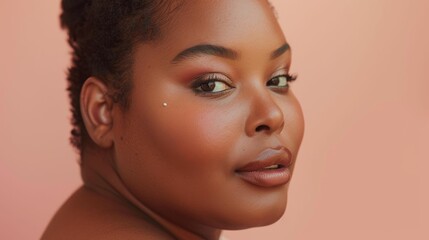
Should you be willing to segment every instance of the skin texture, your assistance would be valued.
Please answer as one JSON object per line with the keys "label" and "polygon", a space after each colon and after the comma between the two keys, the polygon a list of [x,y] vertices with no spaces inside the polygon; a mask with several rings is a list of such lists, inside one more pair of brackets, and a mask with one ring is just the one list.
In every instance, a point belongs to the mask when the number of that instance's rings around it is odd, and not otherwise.
{"label": "skin texture", "polygon": [[[163,30],[162,38],[155,42],[136,45],[134,56],[131,101],[129,109],[124,110],[107,96],[108,88],[99,79],[92,77],[86,81],[81,94],[81,107],[85,125],[94,144],[85,146],[82,157],[82,175],[85,185],[74,194],[58,212],[41,239],[138,239],[144,237],[151,239],[218,239],[222,229],[242,229],[275,223],[283,214],[287,203],[287,192],[289,183],[273,187],[257,187],[237,176],[236,169],[256,159],[261,152],[269,148],[285,147],[289,149],[294,164],[303,135],[304,126],[301,108],[290,88],[281,88],[268,84],[270,79],[288,73],[291,62],[291,50],[284,51],[273,59],[273,53],[284,45],[286,41],[268,3],[261,0],[226,0],[208,1],[186,3],[174,14],[173,19]],[[200,53],[185,57],[176,57],[184,50],[200,44],[210,44],[233,50],[236,54],[224,56]],[[227,83],[217,82],[215,87],[225,91],[214,94],[202,94],[196,80],[211,74]]]}

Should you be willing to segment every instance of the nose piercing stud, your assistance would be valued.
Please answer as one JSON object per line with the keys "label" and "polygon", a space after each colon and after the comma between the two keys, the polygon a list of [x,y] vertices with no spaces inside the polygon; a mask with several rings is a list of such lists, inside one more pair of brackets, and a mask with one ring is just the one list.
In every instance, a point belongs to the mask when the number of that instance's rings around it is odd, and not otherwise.
{"label": "nose piercing stud", "polygon": [[162,105],[163,107],[167,107],[168,105],[165,101]]}

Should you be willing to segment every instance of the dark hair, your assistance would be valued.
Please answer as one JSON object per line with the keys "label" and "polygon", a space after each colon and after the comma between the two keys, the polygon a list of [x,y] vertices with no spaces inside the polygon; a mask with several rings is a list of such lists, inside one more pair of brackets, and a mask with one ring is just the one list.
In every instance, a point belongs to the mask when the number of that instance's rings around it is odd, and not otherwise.
{"label": "dark hair", "polygon": [[130,105],[128,96],[132,88],[131,77],[132,54],[136,43],[156,40],[161,34],[161,26],[168,22],[170,15],[180,6],[179,1],[159,0],[62,0],[62,12],[60,18],[62,28],[66,29],[68,33],[68,42],[72,49],[72,62],[67,75],[69,97],[71,102],[72,121],[72,127],[70,140],[73,146],[82,153],[82,148],[89,138],[82,119],[80,108],[80,93],[85,80],[92,76],[99,78],[109,87],[109,96],[125,109]]}

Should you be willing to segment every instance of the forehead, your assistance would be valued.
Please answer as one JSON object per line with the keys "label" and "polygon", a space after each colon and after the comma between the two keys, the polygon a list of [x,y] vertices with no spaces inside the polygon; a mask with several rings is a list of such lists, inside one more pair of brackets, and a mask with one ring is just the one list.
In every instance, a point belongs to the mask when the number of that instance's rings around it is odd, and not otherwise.
{"label": "forehead", "polygon": [[273,49],[279,46],[285,42],[283,34],[280,28],[269,3],[265,0],[184,0],[172,15],[169,21],[162,29],[162,36],[159,43],[170,48],[181,48],[203,43],[211,43],[230,47],[241,46],[245,42],[250,44],[264,42]]}

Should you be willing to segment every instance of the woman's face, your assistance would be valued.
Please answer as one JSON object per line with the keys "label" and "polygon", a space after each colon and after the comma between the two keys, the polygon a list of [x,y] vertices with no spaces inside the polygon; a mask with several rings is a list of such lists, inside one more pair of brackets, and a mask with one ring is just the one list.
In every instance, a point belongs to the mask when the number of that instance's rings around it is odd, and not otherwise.
{"label": "woman's face", "polygon": [[[117,168],[125,184],[140,202],[166,219],[184,226],[204,226],[226,229],[236,229],[266,225],[274,222],[280,218],[286,207],[289,180],[303,135],[303,116],[298,102],[292,92],[287,86],[286,78],[291,62],[291,54],[285,45],[286,41],[267,2],[263,0],[220,0],[216,1],[194,1],[190,4],[186,3],[177,11],[173,13],[169,23],[162,30],[162,38],[156,42],[138,45],[134,56],[133,77],[130,109],[123,111],[115,105],[114,126],[114,145]],[[281,169],[263,169],[274,164],[280,164]],[[293,161],[288,169],[288,161]]]}

